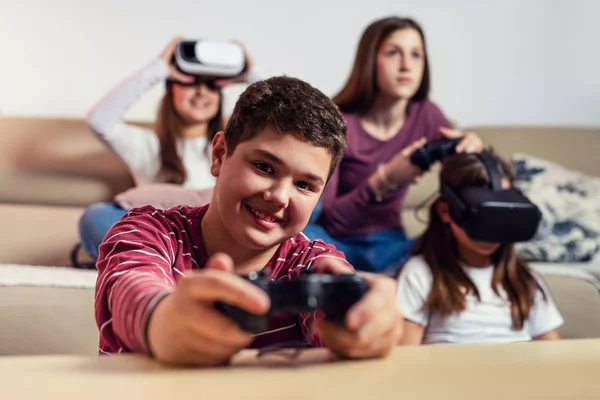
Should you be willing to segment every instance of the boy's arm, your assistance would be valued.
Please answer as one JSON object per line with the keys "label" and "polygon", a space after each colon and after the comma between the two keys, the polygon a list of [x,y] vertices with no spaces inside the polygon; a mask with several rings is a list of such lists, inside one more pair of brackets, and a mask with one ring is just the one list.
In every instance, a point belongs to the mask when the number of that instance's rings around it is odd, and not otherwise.
{"label": "boy's arm", "polygon": [[173,290],[175,285],[172,268],[176,247],[174,243],[175,238],[166,227],[150,215],[138,214],[125,217],[110,229],[101,245],[97,266],[99,273],[96,288],[95,310],[96,321],[100,331],[100,339],[101,351],[110,353],[125,351],[148,353],[145,335],[146,324],[151,311],[162,298]]}

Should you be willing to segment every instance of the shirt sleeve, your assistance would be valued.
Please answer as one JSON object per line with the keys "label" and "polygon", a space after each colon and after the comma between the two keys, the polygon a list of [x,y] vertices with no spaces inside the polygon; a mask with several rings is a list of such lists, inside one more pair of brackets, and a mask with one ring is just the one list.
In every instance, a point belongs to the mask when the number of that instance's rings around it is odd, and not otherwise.
{"label": "shirt sleeve", "polygon": [[322,195],[322,205],[324,212],[321,217],[330,220],[330,225],[341,227],[345,231],[351,231],[356,227],[357,221],[361,221],[364,214],[372,202],[376,201],[375,195],[367,179],[358,184],[354,188],[343,195],[339,195],[340,164],[338,165],[330,178]]}
{"label": "shirt sleeve", "polygon": [[124,123],[125,114],[140,98],[154,86],[168,77],[168,68],[162,59],[157,59],[122,82],[105,96],[91,109],[86,118],[87,124],[94,134],[123,160],[132,170],[136,171],[145,168],[149,160],[157,157],[160,146],[158,138],[153,132],[145,128]]}
{"label": "shirt sleeve", "polygon": [[560,327],[565,322],[557,307],[551,295],[550,291],[542,278],[536,276],[541,287],[541,290],[538,290],[536,294],[534,304],[530,311],[528,324],[529,328],[529,333],[532,338],[545,334]]}
{"label": "shirt sleeve", "polygon": [[174,290],[175,284],[172,267],[176,249],[175,237],[170,230],[151,215],[134,211],[129,213],[111,228],[99,248],[99,255],[97,266],[99,273],[96,287],[95,310],[95,318],[100,331],[100,345],[107,352],[129,352],[148,353],[145,332],[147,321],[156,304],[167,294]]}
{"label": "shirt sleeve", "polygon": [[421,257],[412,257],[404,266],[398,278],[398,284],[397,301],[404,315],[404,318],[425,327],[427,326],[429,318],[429,313],[426,309],[425,304],[431,290],[432,282],[432,278],[430,268]]}

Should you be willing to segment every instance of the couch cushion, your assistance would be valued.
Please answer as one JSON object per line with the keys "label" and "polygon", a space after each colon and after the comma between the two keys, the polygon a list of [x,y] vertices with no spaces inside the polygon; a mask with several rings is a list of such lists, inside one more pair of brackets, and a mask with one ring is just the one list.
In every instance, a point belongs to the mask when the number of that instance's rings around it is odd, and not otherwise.
{"label": "couch cushion", "polygon": [[1,172],[0,177],[2,184],[0,188],[0,203],[34,204],[68,206],[85,206],[98,201],[112,199],[111,187],[106,183],[99,180],[89,179],[81,177],[52,174],[38,174],[14,172]]}
{"label": "couch cushion", "polygon": [[78,221],[84,210],[82,207],[60,207],[4,204],[0,204],[0,221],[2,221],[2,229],[0,229],[0,263],[7,263],[41,265],[70,265],[69,254],[73,246],[79,241],[78,228]]}
{"label": "couch cushion", "polygon": [[593,338],[600,337],[600,282],[592,274],[577,268],[577,264],[569,266],[537,263],[531,266],[542,275],[565,321],[564,325],[558,329],[562,338],[568,339],[575,338]]}
{"label": "couch cushion", "polygon": [[[0,171],[5,174],[15,175],[18,188],[12,188],[7,185],[0,186],[0,202],[83,205],[99,201],[109,201],[117,194],[132,186],[132,180],[124,163],[99,140],[93,134],[83,119],[70,119],[27,117],[11,117],[1,116],[0,121]],[[21,182],[21,178],[27,178],[31,181],[24,186]]]}

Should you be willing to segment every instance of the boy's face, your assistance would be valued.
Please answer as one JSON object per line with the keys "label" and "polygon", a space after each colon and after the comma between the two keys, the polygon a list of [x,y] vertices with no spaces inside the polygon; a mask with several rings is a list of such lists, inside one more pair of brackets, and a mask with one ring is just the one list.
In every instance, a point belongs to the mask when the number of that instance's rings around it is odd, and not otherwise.
{"label": "boy's face", "polygon": [[211,173],[218,177],[212,206],[216,206],[224,228],[232,239],[239,245],[252,250],[267,250],[296,235],[304,229],[323,190],[331,167],[332,157],[324,148],[313,146],[294,134],[281,134],[267,126],[252,139],[239,143],[232,154],[228,155],[223,133],[218,133],[213,142]]}

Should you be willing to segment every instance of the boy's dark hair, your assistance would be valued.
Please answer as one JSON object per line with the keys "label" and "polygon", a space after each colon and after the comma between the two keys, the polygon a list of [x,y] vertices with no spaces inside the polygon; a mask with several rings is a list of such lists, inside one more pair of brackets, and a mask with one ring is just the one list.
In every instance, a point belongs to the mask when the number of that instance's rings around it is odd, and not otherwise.
{"label": "boy's dark hair", "polygon": [[253,137],[261,130],[266,127],[270,127],[283,134],[297,134],[311,144],[325,149],[333,157],[329,177],[342,157],[346,141],[347,126],[335,104],[323,93],[309,84],[299,79],[285,76],[280,76],[257,82],[251,85],[241,94],[225,129],[225,137],[228,153],[232,154],[238,144]]}
{"label": "boy's dark hair", "polygon": [[[459,261],[458,246],[449,226],[442,221],[437,209],[438,203],[445,200],[439,196],[430,208],[428,227],[415,244],[412,254],[422,256],[431,269],[433,279],[432,287],[424,306],[431,312],[444,317],[466,310],[467,305],[466,294],[471,293],[480,301],[479,291],[465,272]],[[510,305],[513,327],[516,331],[522,329],[529,318],[538,289],[542,292],[543,299],[546,299],[546,293],[525,261],[518,257],[513,244],[503,244],[491,257],[494,264],[494,270],[491,284],[495,294],[500,295],[500,287],[506,292]],[[461,153],[443,159],[439,180],[455,189],[467,186],[480,186],[485,187],[490,184],[490,178],[484,164],[476,155]],[[510,165],[491,150],[487,152],[495,159],[502,176],[512,183],[515,176]]]}

